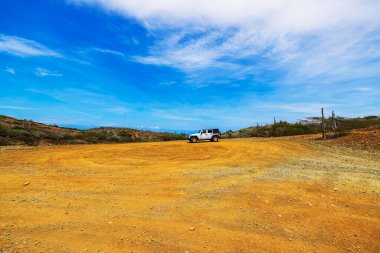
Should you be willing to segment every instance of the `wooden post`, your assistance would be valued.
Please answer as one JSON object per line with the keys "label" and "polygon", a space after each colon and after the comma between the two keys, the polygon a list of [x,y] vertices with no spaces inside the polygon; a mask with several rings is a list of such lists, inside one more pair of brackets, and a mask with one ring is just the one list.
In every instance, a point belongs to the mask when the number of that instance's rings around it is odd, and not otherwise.
{"label": "wooden post", "polygon": [[332,128],[334,132],[335,133],[336,133],[337,127],[335,115],[334,111],[332,111]]}
{"label": "wooden post", "polygon": [[321,122],[322,138],[325,139],[325,123],[324,114],[324,110],[322,106],[321,110],[322,116]]}

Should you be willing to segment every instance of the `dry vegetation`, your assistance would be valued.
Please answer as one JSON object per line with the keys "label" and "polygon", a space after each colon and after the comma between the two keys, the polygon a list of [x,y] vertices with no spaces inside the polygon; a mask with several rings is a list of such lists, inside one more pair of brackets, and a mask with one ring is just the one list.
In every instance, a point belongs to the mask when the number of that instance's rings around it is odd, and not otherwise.
{"label": "dry vegetation", "polygon": [[80,144],[109,143],[121,143],[138,142],[157,141],[180,140],[186,139],[185,135],[169,133],[163,133],[139,130],[128,128],[102,127],[85,130],[81,130],[73,128],[66,128],[53,125],[48,125],[28,120],[21,120],[6,116],[0,115],[0,146],[13,145],[27,145],[31,146],[44,145]]}
{"label": "dry vegetation", "polygon": [[[321,117],[306,117],[308,118],[295,123],[289,123],[285,121],[280,121],[273,124],[265,125],[259,125],[246,128],[235,131],[228,130],[223,136],[229,138],[244,137],[272,137],[289,136],[311,134],[321,133]],[[350,133],[351,131],[359,129],[374,128],[380,130],[380,117],[376,116],[368,116],[360,118],[349,118],[339,117],[335,118],[329,117],[324,119],[325,130],[327,134],[328,138],[334,138],[344,136]]]}
{"label": "dry vegetation", "polygon": [[0,215],[0,252],[379,252],[380,248],[380,156],[378,151],[361,151],[338,146],[331,146],[330,142],[317,143],[306,138],[287,137],[270,139],[260,138],[230,139],[215,143],[205,142],[197,144],[189,144],[184,141],[153,143],[108,144],[40,147],[3,147],[0,153],[1,210]]}

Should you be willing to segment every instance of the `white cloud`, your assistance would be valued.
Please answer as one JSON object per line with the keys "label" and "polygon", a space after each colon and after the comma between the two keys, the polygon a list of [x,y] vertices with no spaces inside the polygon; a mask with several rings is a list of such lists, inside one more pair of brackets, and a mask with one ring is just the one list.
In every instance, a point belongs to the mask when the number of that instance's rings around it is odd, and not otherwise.
{"label": "white cloud", "polygon": [[263,27],[271,29],[267,32],[300,32],[320,29],[344,22],[349,23],[365,20],[378,20],[377,11],[374,7],[379,7],[379,3],[375,1],[347,0],[348,1],[330,0],[269,0],[265,1],[245,0],[211,0],[207,1],[199,0],[165,0],[157,1],[143,0],[139,1],[129,0],[71,0],[71,2],[90,4],[97,4],[102,6],[109,10],[115,11],[128,16],[131,16],[143,22],[146,27],[159,27],[163,25],[169,25],[172,27],[181,27],[185,23],[198,24],[201,28],[206,25],[222,27],[249,27],[253,24],[257,27]]}
{"label": "white cloud", "polygon": [[160,109],[151,109],[152,114],[159,118],[172,120],[181,121],[191,121],[198,120],[198,118],[196,117],[186,117],[183,115],[189,115],[189,113],[187,113],[170,110],[164,109],[166,110]]}
{"label": "white cloud", "polygon": [[177,68],[188,74],[190,79],[199,82],[219,77],[221,79],[236,79],[262,75],[268,70],[279,70],[285,72],[285,77],[278,82],[287,84],[308,82],[320,79],[338,81],[371,77],[378,75],[380,52],[379,42],[380,38],[380,2],[375,0],[269,0],[265,1],[243,0],[163,0],[159,1],[141,0],[73,0],[69,2],[91,5],[98,5],[104,8],[138,20],[156,38],[156,42],[149,50],[148,54],[136,56],[135,60],[141,63]]}
{"label": "white cloud", "polygon": [[16,73],[14,69],[15,68],[13,68],[7,66],[5,70],[7,72],[11,74],[15,74]]}
{"label": "white cloud", "polygon": [[120,113],[127,113],[132,106],[129,105],[111,95],[73,88],[67,88],[60,90],[58,89],[50,90],[28,89],[28,91],[33,93],[40,94],[44,94],[52,98],[65,104],[75,105],[76,108],[89,108],[98,111],[103,110],[107,112]]}
{"label": "white cloud", "polygon": [[328,104],[308,103],[272,103],[268,104],[262,104],[256,105],[257,108],[266,109],[270,109],[281,113],[283,112],[298,113],[302,113],[305,115],[311,115],[316,114],[320,111],[322,107],[326,109],[327,108],[333,108],[337,105],[333,104]]}
{"label": "white cloud", "polygon": [[373,88],[365,86],[359,86],[355,88],[355,90],[363,92],[366,92],[373,91]]}
{"label": "white cloud", "polygon": [[115,55],[113,56],[125,57],[125,54],[121,52],[113,50],[101,48],[93,48],[90,50],[97,52],[108,54]]}
{"label": "white cloud", "polygon": [[22,38],[14,36],[9,36],[0,34],[0,52],[5,52],[13,55],[25,57],[30,56],[41,56],[62,57],[59,53],[54,51],[39,43],[35,41]]}
{"label": "white cloud", "polygon": [[42,68],[37,68],[35,71],[35,75],[40,77],[51,76],[61,76],[63,75],[57,72],[50,71],[46,69]]}
{"label": "white cloud", "polygon": [[107,112],[119,114],[123,115],[124,114],[130,111],[130,109],[124,106],[116,106],[112,107],[106,108],[104,110]]}
{"label": "white cloud", "polygon": [[33,110],[33,108],[28,107],[12,106],[4,105],[0,105],[0,108],[3,109],[19,110]]}

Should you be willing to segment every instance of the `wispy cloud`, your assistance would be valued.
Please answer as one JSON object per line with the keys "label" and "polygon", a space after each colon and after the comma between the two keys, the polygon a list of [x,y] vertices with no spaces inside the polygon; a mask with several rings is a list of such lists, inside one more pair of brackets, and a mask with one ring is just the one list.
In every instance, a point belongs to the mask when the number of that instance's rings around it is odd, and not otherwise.
{"label": "wispy cloud", "polygon": [[115,55],[113,56],[125,57],[125,54],[121,52],[115,50],[100,48],[91,48],[91,52],[92,51],[108,54]]}
{"label": "wispy cloud", "polygon": [[0,108],[3,109],[18,110],[34,110],[34,108],[27,107],[13,106],[4,105],[0,105]]}
{"label": "wispy cloud", "polygon": [[233,80],[265,76],[268,71],[275,70],[284,74],[276,82],[282,84],[297,84],[324,81],[344,81],[361,78],[369,78],[377,75],[380,67],[380,15],[380,2],[375,0],[324,1],[312,0],[287,0],[277,1],[229,0],[213,1],[191,0],[166,0],[153,2],[148,0],[135,1],[131,0],[72,0],[71,2],[86,4],[94,4],[136,19],[156,38],[156,42],[148,51],[147,55],[137,55],[134,59],[141,63],[175,68],[185,72],[193,82],[212,82],[216,79]]}
{"label": "wispy cloud", "polygon": [[327,104],[307,103],[272,103],[268,104],[260,104],[256,105],[256,108],[263,109],[268,109],[279,112],[280,113],[286,112],[293,113],[302,113],[306,115],[311,115],[316,114],[320,111],[321,107],[328,108],[333,108],[337,105],[333,104]]}
{"label": "wispy cloud", "polygon": [[73,105],[77,108],[92,109],[96,111],[100,110],[109,112],[120,113],[124,113],[128,111],[129,105],[111,95],[95,92],[88,90],[79,89],[73,88],[67,88],[63,89],[47,89],[49,90],[41,89],[28,89],[29,92],[46,95],[63,104],[68,105]]}
{"label": "wispy cloud", "polygon": [[151,111],[152,114],[155,115],[160,118],[165,119],[173,120],[178,121],[192,121],[199,120],[199,118],[195,116],[189,117],[184,116],[190,114],[188,113],[185,114],[184,111],[178,110],[173,110],[164,109],[166,110],[160,109],[154,109],[154,107]]}
{"label": "wispy cloud", "polygon": [[35,71],[35,75],[40,77],[51,76],[63,76],[63,75],[59,73],[54,71],[50,71],[44,68],[37,68]]}
{"label": "wispy cloud", "polygon": [[14,68],[9,67],[7,66],[5,70],[7,72],[11,74],[15,74],[16,73]]}
{"label": "wispy cloud", "polygon": [[0,52],[3,52],[18,56],[24,57],[33,56],[44,56],[59,57],[63,56],[59,53],[50,49],[43,45],[35,41],[27,39],[14,36],[10,36],[2,34],[0,34]]}
{"label": "wispy cloud", "polygon": [[109,112],[123,115],[124,114],[130,111],[130,109],[125,106],[115,106],[111,107],[108,107],[104,109],[107,112]]}
{"label": "wispy cloud", "polygon": [[355,89],[355,90],[363,92],[367,92],[374,91],[374,89],[370,87],[364,86],[359,86],[353,89]]}

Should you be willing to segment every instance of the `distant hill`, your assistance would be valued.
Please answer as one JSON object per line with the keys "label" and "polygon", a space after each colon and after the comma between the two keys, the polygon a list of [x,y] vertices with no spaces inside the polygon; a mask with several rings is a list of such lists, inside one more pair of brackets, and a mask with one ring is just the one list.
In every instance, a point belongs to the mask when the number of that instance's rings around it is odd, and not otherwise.
{"label": "distant hill", "polygon": [[[274,124],[253,126],[235,131],[228,131],[222,136],[226,138],[247,137],[273,137],[286,136],[321,133],[321,117],[310,117],[296,123],[289,123],[285,121],[281,121]],[[333,134],[327,136],[336,137],[345,135],[352,130],[368,128],[380,128],[380,117],[376,116],[369,116],[361,118],[350,118],[336,117],[337,131]],[[332,118],[325,118],[326,126],[326,132],[332,132]]]}
{"label": "distant hill", "polygon": [[127,128],[100,127],[87,130],[81,130],[73,128],[67,128],[54,125],[48,125],[28,120],[21,120],[6,116],[0,115],[0,146],[9,145],[48,145],[71,144],[109,143],[141,142],[148,141],[158,141],[181,140],[187,139],[185,135],[169,133],[164,133],[139,130]]}

